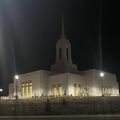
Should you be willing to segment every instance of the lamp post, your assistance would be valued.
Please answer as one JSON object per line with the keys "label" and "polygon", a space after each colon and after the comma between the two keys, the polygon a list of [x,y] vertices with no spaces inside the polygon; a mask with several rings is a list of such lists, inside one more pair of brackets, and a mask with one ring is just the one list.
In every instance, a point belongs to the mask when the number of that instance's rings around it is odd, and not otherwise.
{"label": "lamp post", "polygon": [[19,76],[17,75],[14,76],[15,82],[15,98],[18,99],[18,84]]}
{"label": "lamp post", "polygon": [[104,87],[103,82],[104,72],[100,72],[100,76],[102,80],[102,96],[104,96]]}
{"label": "lamp post", "polygon": [[0,108],[1,106],[0,112],[2,116],[2,100],[1,102],[2,99],[1,98],[3,90],[4,89],[0,88],[0,99],[1,103],[0,104],[1,105]]}
{"label": "lamp post", "polygon": [[3,90],[4,89],[0,88],[0,101],[1,99],[1,98]]}
{"label": "lamp post", "polygon": [[3,90],[4,89],[0,88],[0,92],[3,92]]}
{"label": "lamp post", "polygon": [[17,105],[18,93],[18,83],[19,77],[20,76],[16,75],[14,77],[15,82],[14,80],[15,84],[15,117],[17,114]]}

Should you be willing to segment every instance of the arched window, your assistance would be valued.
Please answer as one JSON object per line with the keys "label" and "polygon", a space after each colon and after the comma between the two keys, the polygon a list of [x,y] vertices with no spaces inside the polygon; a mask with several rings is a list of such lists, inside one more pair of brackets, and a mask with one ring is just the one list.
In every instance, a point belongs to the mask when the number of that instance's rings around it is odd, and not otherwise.
{"label": "arched window", "polygon": [[57,94],[57,90],[56,85],[53,85],[53,96],[56,96]]}
{"label": "arched window", "polygon": [[28,97],[28,83],[26,81],[26,97]]}
{"label": "arched window", "polygon": [[81,85],[79,83],[78,90],[78,94],[80,97],[81,89]]}
{"label": "arched window", "polygon": [[31,98],[32,96],[32,82],[30,80],[29,85],[29,92]]}
{"label": "arched window", "polygon": [[59,49],[59,60],[63,59],[62,58],[62,51],[60,47]]}
{"label": "arched window", "polygon": [[24,97],[25,93],[25,84],[23,82],[21,88],[22,86],[22,91],[21,94],[22,92],[22,97]]}
{"label": "arched window", "polygon": [[77,93],[76,88],[76,84],[74,84],[74,96],[76,96],[76,91]]}
{"label": "arched window", "polygon": [[68,61],[69,57],[69,52],[67,47],[66,49],[66,58]]}
{"label": "arched window", "polygon": [[58,86],[59,96],[62,96],[63,94],[62,89],[62,85],[60,83]]}
{"label": "arched window", "polygon": [[105,90],[103,91],[105,91],[104,93],[105,97],[108,93],[108,88],[109,87],[105,86]]}

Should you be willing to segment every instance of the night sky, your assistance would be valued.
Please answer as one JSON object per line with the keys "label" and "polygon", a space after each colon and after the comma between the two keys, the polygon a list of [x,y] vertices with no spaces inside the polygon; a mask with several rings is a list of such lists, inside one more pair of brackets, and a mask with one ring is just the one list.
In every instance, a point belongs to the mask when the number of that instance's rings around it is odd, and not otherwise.
{"label": "night sky", "polygon": [[[0,85],[4,90],[6,92],[8,88],[8,83],[13,80],[14,74],[18,73],[18,74],[40,69],[49,70],[51,65],[55,63],[55,45],[60,36],[61,20],[61,16],[65,17],[64,18],[65,26],[65,31],[66,35],[70,41],[72,46],[72,59],[74,63],[78,65],[79,70],[83,70],[93,68],[100,68],[99,34],[100,32],[99,26],[101,26],[102,49],[103,53],[102,59],[103,61],[103,69],[110,72],[119,73],[120,71],[120,55],[119,51],[120,45],[119,47],[120,33],[119,31],[120,27],[120,20],[119,16],[120,8],[117,0],[112,1],[104,0],[58,0],[0,0]],[[101,22],[98,21],[101,20]]]}

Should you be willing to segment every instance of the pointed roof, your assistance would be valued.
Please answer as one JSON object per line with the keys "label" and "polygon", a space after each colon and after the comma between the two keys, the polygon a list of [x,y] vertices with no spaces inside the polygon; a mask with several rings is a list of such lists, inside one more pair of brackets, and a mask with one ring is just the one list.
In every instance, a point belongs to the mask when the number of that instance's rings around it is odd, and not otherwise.
{"label": "pointed roof", "polygon": [[61,20],[61,33],[60,38],[57,42],[56,45],[58,46],[63,45],[61,46],[65,45],[64,46],[68,45],[71,46],[71,45],[65,34],[64,20],[62,15]]}
{"label": "pointed roof", "polygon": [[61,38],[66,38],[64,25],[64,19],[62,15],[61,20]]}

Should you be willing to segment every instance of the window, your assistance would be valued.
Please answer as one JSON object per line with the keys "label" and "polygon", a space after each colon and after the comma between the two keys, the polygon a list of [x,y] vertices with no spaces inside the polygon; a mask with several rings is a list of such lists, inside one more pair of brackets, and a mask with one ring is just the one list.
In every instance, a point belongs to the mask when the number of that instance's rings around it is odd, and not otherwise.
{"label": "window", "polygon": [[62,94],[62,86],[63,85],[59,84],[59,89],[58,87],[59,91],[58,89],[59,93],[59,96],[62,96],[63,92]]}
{"label": "window", "polygon": [[104,94],[105,96],[108,95],[108,87],[106,85],[104,89]]}
{"label": "window", "polygon": [[26,97],[28,97],[28,83],[26,83]]}
{"label": "window", "polygon": [[29,94],[31,98],[32,96],[32,82],[30,80],[29,87]]}
{"label": "window", "polygon": [[74,84],[74,96],[76,96],[76,84]]}
{"label": "window", "polygon": [[80,97],[81,89],[81,85],[79,83],[78,90],[78,94]]}
{"label": "window", "polygon": [[61,60],[62,56],[62,51],[60,47],[59,49],[59,60]]}
{"label": "window", "polygon": [[22,83],[22,91],[21,94],[23,98],[24,96],[25,90],[24,86],[25,87],[24,83]]}
{"label": "window", "polygon": [[56,96],[57,94],[57,92],[56,85],[53,85],[53,96]]}
{"label": "window", "polygon": [[69,52],[67,47],[66,49],[66,58],[68,61],[69,57]]}
{"label": "window", "polygon": [[24,97],[32,97],[33,95],[33,85],[31,81],[26,81],[24,84],[24,81],[21,85],[21,96]]}

